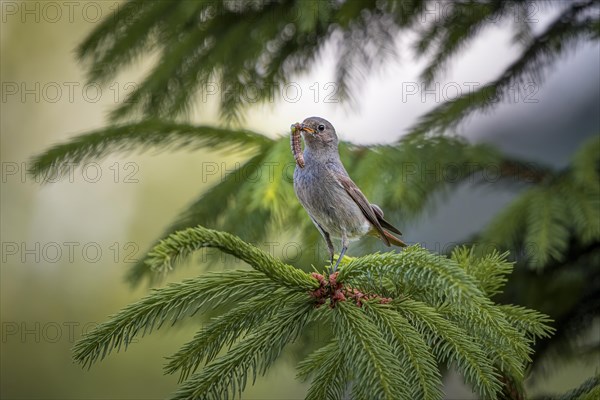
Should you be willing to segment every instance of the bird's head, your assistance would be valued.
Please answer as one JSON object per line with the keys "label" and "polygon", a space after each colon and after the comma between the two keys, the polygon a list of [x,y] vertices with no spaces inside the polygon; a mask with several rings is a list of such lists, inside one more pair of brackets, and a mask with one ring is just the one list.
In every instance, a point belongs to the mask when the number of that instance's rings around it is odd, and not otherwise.
{"label": "bird's head", "polygon": [[329,121],[319,117],[309,117],[304,120],[300,126],[301,131],[304,135],[306,146],[315,150],[328,147],[332,147],[337,148],[338,142],[338,138],[336,134],[335,129]]}

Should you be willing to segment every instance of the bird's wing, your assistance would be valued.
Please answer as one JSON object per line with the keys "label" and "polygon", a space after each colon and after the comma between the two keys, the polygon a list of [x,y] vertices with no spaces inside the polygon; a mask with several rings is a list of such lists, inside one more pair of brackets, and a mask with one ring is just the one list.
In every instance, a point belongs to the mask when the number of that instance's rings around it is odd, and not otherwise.
{"label": "bird's wing", "polygon": [[402,235],[402,232],[386,220],[382,218],[378,220],[379,221],[382,227],[399,235]]}
{"label": "bird's wing", "polygon": [[333,244],[332,244],[330,235],[313,217],[309,215],[309,216],[313,223],[321,234],[324,239],[326,242],[329,252],[334,251]]}
{"label": "bird's wing", "polygon": [[347,176],[336,174],[336,177],[338,181],[361,210],[363,214],[378,232],[381,238],[387,246],[390,246],[390,242],[385,233],[378,219],[376,214],[371,205],[364,195],[352,180]]}
{"label": "bird's wing", "polygon": [[395,227],[390,223],[386,220],[384,218],[384,214],[380,207],[375,204],[371,204],[371,207],[375,213],[380,224],[383,228],[391,231],[397,234],[402,235],[401,231]]}
{"label": "bird's wing", "polygon": [[[389,230],[402,236],[402,233],[396,228],[383,218],[384,214],[380,207],[374,204],[371,204],[371,207],[375,213],[380,224],[385,230]],[[389,240],[391,244],[401,247],[407,247],[407,244],[402,241],[402,240],[386,231],[384,231],[385,236]]]}

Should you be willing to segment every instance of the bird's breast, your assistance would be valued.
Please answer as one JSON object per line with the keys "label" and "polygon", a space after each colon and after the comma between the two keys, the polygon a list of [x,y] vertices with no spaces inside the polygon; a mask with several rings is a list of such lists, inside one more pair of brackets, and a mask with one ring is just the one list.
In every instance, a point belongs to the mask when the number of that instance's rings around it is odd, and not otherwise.
{"label": "bird's breast", "polygon": [[332,236],[339,239],[344,231],[350,239],[357,239],[368,233],[371,229],[371,225],[358,206],[345,190],[337,181],[333,175],[327,173],[325,169],[317,170],[307,164],[304,169],[296,167],[294,174],[294,190],[300,202],[312,218],[325,230]]}

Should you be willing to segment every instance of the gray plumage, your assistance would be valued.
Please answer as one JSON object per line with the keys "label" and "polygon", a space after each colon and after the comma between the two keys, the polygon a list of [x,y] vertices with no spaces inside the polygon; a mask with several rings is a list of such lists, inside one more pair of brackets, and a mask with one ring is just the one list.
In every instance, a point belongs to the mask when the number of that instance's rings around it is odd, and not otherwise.
{"label": "gray plumage", "polygon": [[390,234],[386,229],[401,235],[401,232],[383,218],[383,211],[377,206],[370,203],[351,179],[340,160],[338,149],[338,139],[334,128],[327,120],[317,117],[309,117],[299,125],[305,141],[304,160],[304,168],[296,166],[294,173],[294,190],[300,202],[327,243],[331,261],[333,265],[334,246],[331,239],[341,239],[342,250],[333,271],[335,271],[347,249],[350,241],[358,239],[368,234],[380,237],[386,245],[407,246],[400,239]]}

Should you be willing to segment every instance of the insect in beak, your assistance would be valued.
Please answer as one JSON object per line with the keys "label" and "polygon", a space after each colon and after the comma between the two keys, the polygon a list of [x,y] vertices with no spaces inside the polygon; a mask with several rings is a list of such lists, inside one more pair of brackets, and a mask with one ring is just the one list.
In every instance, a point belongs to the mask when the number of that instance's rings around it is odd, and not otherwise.
{"label": "insect in beak", "polygon": [[302,129],[302,125],[298,123],[292,124],[291,129],[291,147],[295,160],[297,164],[300,168],[304,168],[305,165],[303,156],[302,151],[301,138],[300,133]]}

